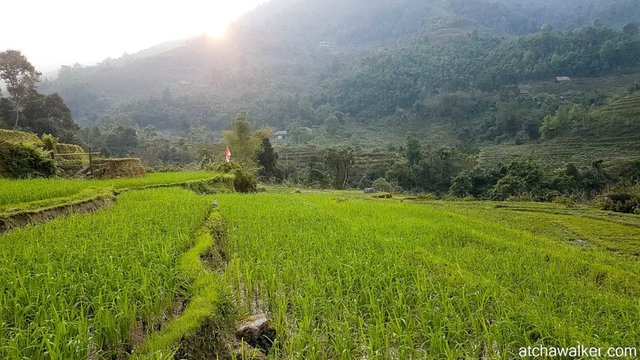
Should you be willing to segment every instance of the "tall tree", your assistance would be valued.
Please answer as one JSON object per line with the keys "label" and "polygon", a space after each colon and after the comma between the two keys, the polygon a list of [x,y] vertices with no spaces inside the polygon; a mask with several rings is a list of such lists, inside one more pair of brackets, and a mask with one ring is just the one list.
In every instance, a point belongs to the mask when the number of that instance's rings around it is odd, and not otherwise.
{"label": "tall tree", "polygon": [[254,163],[262,145],[262,140],[260,136],[255,136],[251,131],[251,125],[248,120],[248,114],[245,112],[240,112],[233,121],[232,130],[226,131],[223,135],[224,142],[230,147],[232,153],[232,157],[239,160],[241,162],[249,162]]}
{"label": "tall tree", "polygon": [[133,150],[138,144],[137,132],[134,128],[130,127],[117,126],[117,127],[108,132],[104,140],[105,145],[105,149],[109,154],[122,157],[130,155]]}
{"label": "tall tree", "polygon": [[22,114],[30,99],[37,94],[36,86],[39,81],[40,74],[20,51],[14,50],[8,50],[0,54],[0,79],[5,83],[9,98],[15,114],[14,127],[17,129]]}
{"label": "tall tree", "polygon": [[267,135],[262,138],[262,143],[261,150],[257,158],[260,169],[259,173],[262,179],[267,180],[271,180],[282,181],[282,172],[278,166],[277,162],[278,158],[278,154],[274,150]]}
{"label": "tall tree", "polygon": [[55,93],[48,95],[36,94],[31,98],[24,111],[24,118],[21,128],[41,135],[46,133],[51,134],[63,141],[69,143],[74,143],[78,141],[77,134],[79,130],[79,126],[73,121],[69,110],[59,95]]}
{"label": "tall tree", "polygon": [[337,149],[326,149],[324,152],[324,158],[325,166],[333,173],[334,181],[334,187],[337,189],[344,189],[347,184],[351,169],[355,163],[355,153],[353,149],[349,147],[345,147]]}
{"label": "tall tree", "polygon": [[420,163],[422,155],[421,154],[422,147],[419,141],[416,137],[412,135],[408,135],[406,141],[407,144],[406,157],[410,167],[416,167]]}

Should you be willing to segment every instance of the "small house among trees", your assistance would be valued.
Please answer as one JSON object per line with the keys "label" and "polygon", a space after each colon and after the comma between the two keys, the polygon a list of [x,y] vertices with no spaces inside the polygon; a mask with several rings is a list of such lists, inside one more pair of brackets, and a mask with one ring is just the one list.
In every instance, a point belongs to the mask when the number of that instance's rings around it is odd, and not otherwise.
{"label": "small house among trees", "polygon": [[286,141],[287,139],[287,131],[285,130],[283,131],[277,131],[273,133],[272,140],[275,142],[279,142]]}

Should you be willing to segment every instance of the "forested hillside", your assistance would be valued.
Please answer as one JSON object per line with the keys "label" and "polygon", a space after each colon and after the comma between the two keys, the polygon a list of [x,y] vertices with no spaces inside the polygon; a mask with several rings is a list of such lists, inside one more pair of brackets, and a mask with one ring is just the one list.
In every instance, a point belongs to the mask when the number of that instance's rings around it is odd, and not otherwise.
{"label": "forested hillside", "polygon": [[[292,124],[322,124],[326,119],[315,111],[319,106],[328,105],[343,113],[379,118],[397,110],[420,106],[419,102],[432,93],[474,89],[492,91],[523,80],[549,78],[556,75],[598,76],[627,69],[632,66],[640,48],[636,26],[622,27],[640,18],[638,0],[528,2],[512,0],[467,2],[455,0],[420,1],[416,0],[344,1],[312,1],[276,0],[263,6],[239,21],[223,40],[214,40],[204,37],[157,46],[151,50],[117,59],[109,59],[94,67],[63,67],[57,80],[43,83],[42,88],[48,92],[58,91],[70,107],[76,121],[85,126],[94,125],[107,113],[126,113],[134,124],[178,131],[201,125],[214,129],[224,128],[237,111],[248,110],[258,122],[283,128]],[[163,114],[137,117],[138,112]]]}

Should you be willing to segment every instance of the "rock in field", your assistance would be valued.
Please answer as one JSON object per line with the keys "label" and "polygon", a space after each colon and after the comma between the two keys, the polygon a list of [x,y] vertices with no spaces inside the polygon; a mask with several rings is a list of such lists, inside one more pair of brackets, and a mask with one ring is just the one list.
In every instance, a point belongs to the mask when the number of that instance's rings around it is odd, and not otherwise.
{"label": "rock in field", "polygon": [[264,352],[268,352],[272,345],[275,339],[276,333],[269,325],[269,321],[265,314],[257,314],[247,318],[237,326],[236,334],[237,338],[242,340],[254,347],[262,349]]}

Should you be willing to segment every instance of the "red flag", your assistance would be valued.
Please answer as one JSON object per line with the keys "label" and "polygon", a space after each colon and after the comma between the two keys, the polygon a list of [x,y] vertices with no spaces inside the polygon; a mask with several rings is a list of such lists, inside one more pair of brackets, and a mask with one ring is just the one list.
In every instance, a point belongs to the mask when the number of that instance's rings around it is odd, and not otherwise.
{"label": "red flag", "polygon": [[227,145],[225,152],[225,159],[227,163],[230,162],[231,157],[231,153],[229,148]]}

